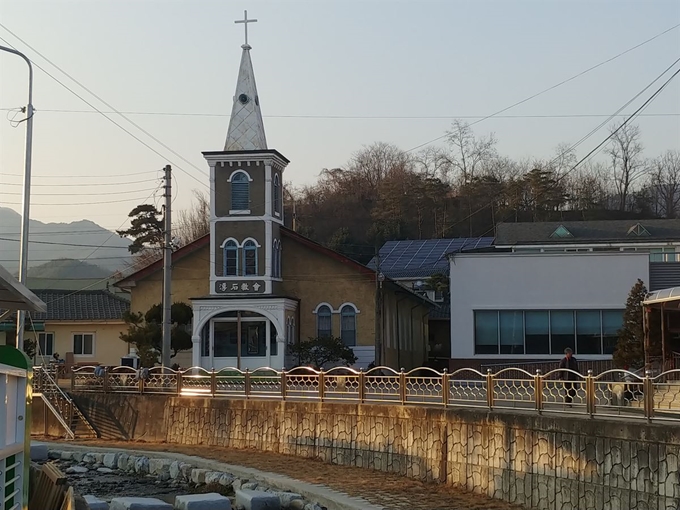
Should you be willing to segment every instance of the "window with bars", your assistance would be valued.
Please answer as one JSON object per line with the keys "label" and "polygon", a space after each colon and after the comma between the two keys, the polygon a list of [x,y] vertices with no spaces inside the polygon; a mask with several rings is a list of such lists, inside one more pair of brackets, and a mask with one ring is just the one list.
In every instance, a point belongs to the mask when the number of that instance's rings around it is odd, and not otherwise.
{"label": "window with bars", "polygon": [[234,175],[231,180],[231,209],[235,211],[244,211],[249,210],[250,198],[249,194],[250,188],[250,184],[248,176],[246,173],[240,171]]}
{"label": "window with bars", "polygon": [[332,312],[329,306],[325,305],[319,307],[317,311],[317,338],[323,338],[332,337]]}
{"label": "window with bars", "polygon": [[356,311],[351,305],[344,305],[341,310],[341,339],[346,346],[356,346]]}
{"label": "window with bars", "polygon": [[223,263],[223,272],[224,276],[234,276],[238,275],[238,258],[239,260],[238,251],[239,253],[238,244],[233,240],[229,240],[224,244],[223,253],[224,260]]}
{"label": "window with bars", "polygon": [[252,240],[248,240],[243,244],[244,260],[243,275],[247,276],[252,275],[258,275],[258,248],[256,243]]}

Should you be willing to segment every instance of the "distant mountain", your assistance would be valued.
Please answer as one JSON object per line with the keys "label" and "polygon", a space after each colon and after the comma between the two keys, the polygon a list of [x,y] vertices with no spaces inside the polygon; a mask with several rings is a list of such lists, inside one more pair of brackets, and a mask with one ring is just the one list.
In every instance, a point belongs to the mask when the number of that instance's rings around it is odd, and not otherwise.
{"label": "distant mountain", "polygon": [[[54,268],[52,273],[57,277],[67,278],[64,274],[75,274],[72,278],[90,278],[90,274],[103,274],[99,279],[125,267],[130,260],[130,253],[126,250],[131,241],[119,237],[116,233],[106,229],[89,220],[84,220],[68,223],[47,223],[31,220],[29,226],[29,277],[34,276],[32,269],[51,261],[62,259],[82,260],[86,259],[89,264],[79,268],[87,272],[80,274],[77,264],[62,262]],[[15,275],[18,270],[20,229],[21,216],[12,209],[0,207],[0,264]],[[40,272],[44,275],[48,268],[41,268]],[[99,272],[89,266],[96,265]]]}

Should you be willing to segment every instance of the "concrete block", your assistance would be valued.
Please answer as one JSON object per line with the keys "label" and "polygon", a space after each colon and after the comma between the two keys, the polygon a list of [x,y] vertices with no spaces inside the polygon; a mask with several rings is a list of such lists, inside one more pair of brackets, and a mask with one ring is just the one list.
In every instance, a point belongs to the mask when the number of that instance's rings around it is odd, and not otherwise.
{"label": "concrete block", "polygon": [[257,489],[259,484],[256,482],[246,482],[248,483],[243,483],[240,488],[243,490],[255,490]]}
{"label": "concrete block", "polygon": [[118,453],[108,453],[103,456],[102,462],[103,464],[106,468],[111,468],[113,469],[118,467],[118,461],[120,454]]}
{"label": "concrete block", "polygon": [[72,460],[76,461],[77,462],[81,462],[83,461],[84,453],[82,452],[72,452],[72,457],[71,455]]}
{"label": "concrete block", "polygon": [[61,451],[51,450],[49,450],[48,453],[48,458],[53,460],[57,460],[61,459]]}
{"label": "concrete block", "polygon": [[97,463],[102,463],[103,465],[103,459],[105,455],[104,453],[94,453],[95,461]]}
{"label": "concrete block", "polygon": [[200,469],[196,468],[191,470],[191,481],[195,484],[204,484],[206,475],[209,471],[210,470],[204,469]]}
{"label": "concrete block", "polygon": [[83,497],[88,506],[90,510],[109,510],[109,507],[108,503],[92,495],[84,495]]}
{"label": "concrete block", "polygon": [[242,506],[247,510],[281,510],[281,504],[278,496],[275,494],[259,491],[243,489],[236,490],[236,505]]}
{"label": "concrete block", "polygon": [[155,498],[127,497],[113,498],[110,505],[110,510],[173,510],[172,505]]}
{"label": "concrete block", "polygon": [[61,450],[60,455],[61,460],[73,460],[73,452],[67,451],[62,451]]}
{"label": "concrete block", "polygon": [[101,467],[96,470],[98,473],[107,474],[111,474],[114,472],[113,469],[105,467]]}
{"label": "concrete block", "polygon": [[226,486],[232,486],[233,483],[235,479],[233,476],[227,473],[223,473],[220,477],[219,482],[217,482],[221,485]]}
{"label": "concrete block", "polygon": [[88,464],[93,464],[97,461],[96,460],[95,454],[91,453],[86,453],[83,457],[82,461]]}
{"label": "concrete block", "polygon": [[30,457],[31,461],[40,461],[48,459],[49,450],[47,445],[37,443],[39,444],[30,444]]}
{"label": "concrete block", "polygon": [[180,469],[181,476],[179,477],[185,480],[191,480],[191,474],[194,468],[191,464],[184,463],[180,463],[179,467]]}
{"label": "concrete block", "polygon": [[205,494],[184,495],[176,497],[174,507],[175,510],[231,510],[231,502],[228,498],[216,493],[207,493]]}

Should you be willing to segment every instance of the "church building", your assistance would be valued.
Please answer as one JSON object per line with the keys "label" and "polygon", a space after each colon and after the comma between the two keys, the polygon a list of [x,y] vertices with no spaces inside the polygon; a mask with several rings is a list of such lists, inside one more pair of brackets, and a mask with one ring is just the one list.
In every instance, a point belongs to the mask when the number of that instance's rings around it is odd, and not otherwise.
{"label": "church building", "polygon": [[[294,366],[298,361],[288,355],[288,344],[321,337],[337,337],[353,349],[358,359],[355,367],[366,367],[372,363],[408,369],[424,365],[427,359],[428,315],[435,304],[369,268],[284,227],[283,174],[290,161],[281,153],[268,147],[250,54],[251,47],[245,40],[224,151],[202,152],[210,168],[210,233],[172,253],[172,301],[190,303],[193,309],[193,325],[191,357],[179,355],[177,361],[182,367],[199,366],[218,369],[232,367],[253,369],[267,366],[278,369]],[[117,282],[117,286],[131,292],[131,312],[144,312],[162,299],[162,261],[157,261]]]}

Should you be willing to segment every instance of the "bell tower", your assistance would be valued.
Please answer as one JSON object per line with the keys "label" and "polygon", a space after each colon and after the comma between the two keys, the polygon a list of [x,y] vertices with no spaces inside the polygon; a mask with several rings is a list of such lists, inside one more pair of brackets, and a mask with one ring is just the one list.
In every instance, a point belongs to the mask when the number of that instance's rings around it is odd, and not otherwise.
{"label": "bell tower", "polygon": [[244,19],[235,23],[243,23],[246,29],[246,42],[242,46],[242,54],[232,109],[224,150],[217,152],[202,152],[210,167],[211,209],[210,227],[211,251],[211,269],[210,280],[211,296],[240,297],[275,293],[276,283],[282,278],[280,229],[283,225],[283,172],[289,162],[280,152],[268,148],[250,53],[252,48],[247,41],[247,25],[258,20],[247,19],[247,11]]}

